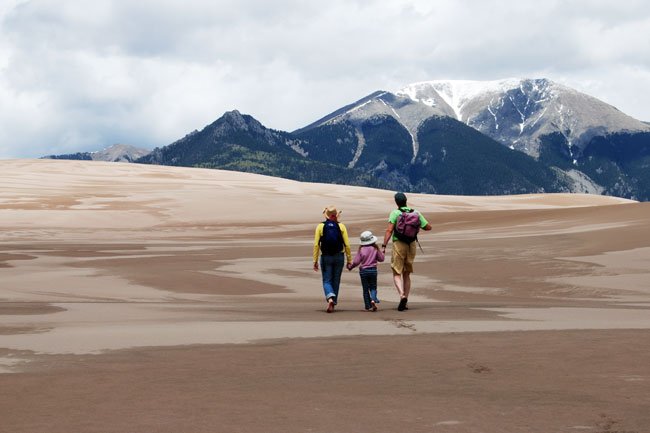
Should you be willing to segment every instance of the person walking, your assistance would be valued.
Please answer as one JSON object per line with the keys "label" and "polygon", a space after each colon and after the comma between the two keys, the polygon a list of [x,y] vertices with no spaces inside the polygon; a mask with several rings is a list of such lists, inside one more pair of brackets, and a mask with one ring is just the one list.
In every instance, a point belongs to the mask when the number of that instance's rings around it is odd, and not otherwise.
{"label": "person walking", "polygon": [[402,192],[397,192],[394,197],[397,208],[390,213],[387,227],[382,245],[382,252],[385,252],[388,241],[392,239],[391,266],[394,285],[400,297],[398,310],[403,311],[407,309],[408,298],[411,287],[411,275],[416,254],[417,235],[420,229],[427,231],[433,229],[426,219],[417,211],[407,206],[407,196]]}
{"label": "person walking", "polygon": [[370,231],[363,231],[360,236],[360,246],[352,262],[346,267],[350,271],[358,266],[360,278],[362,286],[364,305],[366,311],[377,311],[377,303],[379,303],[377,295],[377,262],[384,262],[384,254],[377,245],[377,237]]}
{"label": "person walking", "polygon": [[319,252],[320,254],[320,268],[322,276],[322,283],[326,301],[327,301],[327,313],[333,312],[338,300],[341,275],[346,259],[348,264],[352,261],[351,251],[346,226],[338,221],[341,212],[337,210],[335,206],[329,206],[323,210],[326,220],[317,225],[315,230],[313,250],[313,268],[316,273],[319,269]]}

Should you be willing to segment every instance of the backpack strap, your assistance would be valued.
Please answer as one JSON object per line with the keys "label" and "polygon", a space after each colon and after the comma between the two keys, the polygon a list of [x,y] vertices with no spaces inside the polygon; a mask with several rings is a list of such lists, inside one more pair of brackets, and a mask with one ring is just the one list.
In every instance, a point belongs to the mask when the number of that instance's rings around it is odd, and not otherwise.
{"label": "backpack strap", "polygon": [[324,231],[326,224],[331,220],[327,219],[322,222],[323,226],[323,230],[322,228],[319,242],[320,244],[320,240],[322,240],[324,233]]}

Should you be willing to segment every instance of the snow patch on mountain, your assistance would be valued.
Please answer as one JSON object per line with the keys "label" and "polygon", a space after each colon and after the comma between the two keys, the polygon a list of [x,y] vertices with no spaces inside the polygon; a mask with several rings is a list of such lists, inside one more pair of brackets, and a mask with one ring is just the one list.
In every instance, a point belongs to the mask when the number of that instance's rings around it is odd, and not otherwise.
{"label": "snow patch on mountain", "polygon": [[[539,157],[542,137],[552,134],[559,134],[564,137],[568,156],[575,162],[580,159],[581,152],[593,137],[622,132],[650,132],[650,125],[628,116],[612,106],[593,97],[547,79],[531,79],[510,78],[502,80],[482,81],[460,80],[437,80],[412,83],[394,92],[377,91],[356,102],[338,110],[302,129],[306,130],[324,125],[348,122],[356,130],[357,144],[354,155],[348,163],[353,168],[364,150],[363,126],[367,122],[374,122],[381,117],[391,117],[409,132],[412,143],[412,163],[416,160],[419,150],[418,132],[424,121],[437,116],[448,116],[460,121],[512,149],[520,151],[534,157]],[[575,172],[571,177],[579,190],[597,191],[598,187],[587,179],[577,179]]]}
{"label": "snow patch on mountain", "polygon": [[411,136],[413,152],[412,161],[414,161],[419,151],[419,144],[417,138],[418,129],[423,121],[433,116],[446,115],[435,107],[415,102],[409,97],[396,95],[389,92],[376,92],[344,110],[333,114],[323,119],[310,127],[337,123],[347,121],[354,126],[360,144],[357,149],[354,159],[350,163],[353,168],[363,148],[361,141],[365,142],[365,138],[363,138],[362,125],[371,118],[382,116],[392,117],[404,127]]}
{"label": "snow patch on mountain", "polygon": [[624,131],[629,132],[650,131],[647,124],[627,116],[612,106],[595,98],[546,79],[521,79],[512,78],[496,81],[438,80],[410,84],[395,92],[396,96],[406,97],[416,102],[433,107],[508,146],[535,156],[539,154],[539,139],[544,135],[557,132],[564,136],[570,149],[575,145],[579,148],[594,136]]}
{"label": "snow patch on mountain", "polygon": [[490,94],[500,94],[518,84],[519,80],[515,79],[506,79],[508,80],[490,81],[446,80],[441,80],[427,81],[410,84],[397,91],[396,95],[404,95],[415,101],[420,102],[433,107],[442,99],[448,108],[450,108],[457,120],[463,121],[463,108],[469,102],[480,96]]}

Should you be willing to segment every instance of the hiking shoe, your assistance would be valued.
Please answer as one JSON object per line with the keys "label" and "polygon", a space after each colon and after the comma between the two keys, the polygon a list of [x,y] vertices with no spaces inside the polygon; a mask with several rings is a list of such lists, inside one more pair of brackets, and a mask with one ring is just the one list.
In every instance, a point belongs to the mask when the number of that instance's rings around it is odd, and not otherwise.
{"label": "hiking shoe", "polygon": [[406,309],[406,305],[408,301],[407,298],[401,298],[397,309],[399,310],[397,311],[403,311]]}
{"label": "hiking shoe", "polygon": [[333,299],[330,298],[328,301],[328,306],[326,310],[327,313],[332,313],[334,310],[334,303]]}

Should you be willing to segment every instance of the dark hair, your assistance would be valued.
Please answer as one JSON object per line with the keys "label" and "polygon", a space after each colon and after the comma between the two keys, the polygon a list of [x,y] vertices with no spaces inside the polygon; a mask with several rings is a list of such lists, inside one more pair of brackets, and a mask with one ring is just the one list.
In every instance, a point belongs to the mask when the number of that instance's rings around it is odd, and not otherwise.
{"label": "dark hair", "polygon": [[399,207],[403,207],[406,206],[407,202],[407,198],[405,194],[402,192],[397,192],[394,197],[396,205]]}

